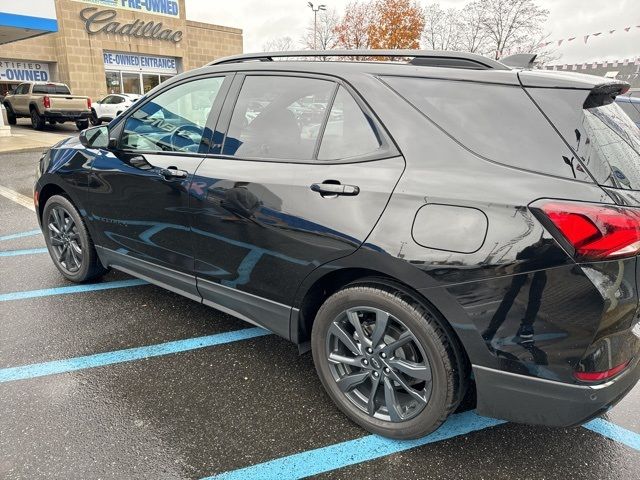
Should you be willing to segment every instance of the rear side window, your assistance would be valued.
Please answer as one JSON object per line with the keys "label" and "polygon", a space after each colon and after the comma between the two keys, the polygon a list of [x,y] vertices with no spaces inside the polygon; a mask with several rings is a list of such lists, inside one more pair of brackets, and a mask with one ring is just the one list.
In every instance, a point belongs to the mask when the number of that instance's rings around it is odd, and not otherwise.
{"label": "rear side window", "polygon": [[244,81],[236,103],[223,149],[223,154],[244,158],[312,160],[320,130],[326,116],[328,106],[337,85],[330,81],[298,77],[276,76],[247,76]]}
{"label": "rear side window", "polygon": [[640,102],[634,105],[633,103],[622,101],[618,101],[620,102],[616,102],[625,113],[638,125],[640,125]]}
{"label": "rear side window", "polygon": [[383,81],[401,95],[423,114],[434,122],[457,141],[473,152],[489,160],[527,170],[586,181],[592,181],[579,163],[572,158],[570,151],[522,88],[513,86],[403,77],[383,77]]}
{"label": "rear side window", "polygon": [[67,95],[71,93],[68,87],[64,85],[52,85],[44,84],[42,85],[34,85],[32,92],[34,94],[54,94]]}
{"label": "rear side window", "polygon": [[351,95],[344,87],[340,87],[335,98],[323,135],[317,160],[329,160],[346,159],[363,156],[376,152],[381,147],[381,143],[375,132],[372,119],[364,113]]}
{"label": "rear side window", "polygon": [[617,103],[586,109],[582,107],[589,92],[582,90],[570,90],[530,88],[529,92],[542,109],[550,118],[567,141],[577,153],[582,162],[600,185],[623,189],[640,190],[640,131],[638,127]]}

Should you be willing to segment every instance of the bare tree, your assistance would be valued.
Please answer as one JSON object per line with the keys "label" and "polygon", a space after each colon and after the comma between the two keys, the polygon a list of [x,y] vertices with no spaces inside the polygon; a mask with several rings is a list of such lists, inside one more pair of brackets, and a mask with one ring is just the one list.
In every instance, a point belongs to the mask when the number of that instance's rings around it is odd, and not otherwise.
{"label": "bare tree", "polygon": [[293,39],[288,36],[284,36],[270,39],[270,40],[263,44],[263,51],[267,52],[284,51],[289,51],[294,50],[295,45]]}
{"label": "bare tree", "polygon": [[480,1],[473,1],[463,6],[460,12],[462,26],[458,43],[461,51],[465,51],[475,53],[485,51],[488,38],[487,32],[484,26],[484,15],[482,5]]}
{"label": "bare tree", "polygon": [[550,12],[541,7],[533,0],[479,0],[479,6],[482,12],[482,24],[487,36],[487,51],[496,59],[514,52],[531,41],[531,39],[540,37],[542,33],[542,28]]}
{"label": "bare tree", "polygon": [[312,49],[316,48],[320,50],[329,50],[338,47],[338,36],[337,28],[340,22],[340,18],[335,9],[322,10],[317,13],[317,33],[315,32],[314,21],[311,21],[303,38],[302,42],[307,49]]}
{"label": "bare tree", "polygon": [[425,27],[422,34],[422,43],[426,48],[434,50],[461,50],[461,40],[465,26],[461,18],[460,10],[454,8],[442,9],[438,3],[434,3],[427,6],[424,11],[425,23]]}

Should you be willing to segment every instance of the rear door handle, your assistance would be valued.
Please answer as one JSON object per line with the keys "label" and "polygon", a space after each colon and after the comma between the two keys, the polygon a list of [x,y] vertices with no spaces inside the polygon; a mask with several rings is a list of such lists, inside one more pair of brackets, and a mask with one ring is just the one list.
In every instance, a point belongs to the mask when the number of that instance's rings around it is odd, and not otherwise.
{"label": "rear door handle", "polygon": [[179,178],[187,178],[188,174],[186,171],[177,169],[177,168],[172,166],[165,169],[163,168],[159,170],[160,175],[166,179]]}
{"label": "rear door handle", "polygon": [[319,193],[323,196],[335,196],[339,195],[346,196],[355,196],[359,194],[360,190],[358,186],[352,185],[347,185],[332,183],[315,183],[310,186],[312,191]]}

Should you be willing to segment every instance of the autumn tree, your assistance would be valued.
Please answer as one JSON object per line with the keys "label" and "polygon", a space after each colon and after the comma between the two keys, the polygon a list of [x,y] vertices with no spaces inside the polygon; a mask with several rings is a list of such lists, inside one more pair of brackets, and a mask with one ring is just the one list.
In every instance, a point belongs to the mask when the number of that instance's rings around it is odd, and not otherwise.
{"label": "autumn tree", "polygon": [[284,36],[270,39],[270,40],[263,44],[263,51],[268,52],[284,51],[288,51],[293,50],[295,46],[292,38],[288,36]]}
{"label": "autumn tree", "polygon": [[337,43],[340,48],[349,49],[366,49],[370,48],[369,43],[368,32],[373,14],[373,6],[371,2],[357,0],[349,3],[346,7],[344,15],[336,27],[335,32],[337,36]]}
{"label": "autumn tree", "polygon": [[367,30],[368,39],[370,48],[379,49],[419,49],[421,35],[424,28],[424,19],[422,10],[416,0],[374,0],[373,5],[373,11],[372,20]]}
{"label": "autumn tree", "polygon": [[340,22],[340,17],[334,8],[329,10],[322,10],[317,13],[317,22],[315,25],[313,19],[310,23],[302,40],[302,42],[307,49],[329,50],[338,47],[338,38],[337,27]]}

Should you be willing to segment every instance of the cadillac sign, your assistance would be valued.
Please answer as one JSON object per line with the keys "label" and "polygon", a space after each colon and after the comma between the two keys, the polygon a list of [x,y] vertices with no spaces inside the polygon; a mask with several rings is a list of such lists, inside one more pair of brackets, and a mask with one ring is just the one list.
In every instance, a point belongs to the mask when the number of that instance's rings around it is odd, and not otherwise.
{"label": "cadillac sign", "polygon": [[80,11],[80,17],[85,23],[85,30],[91,35],[100,33],[124,35],[139,38],[155,39],[169,41],[176,43],[181,41],[183,34],[181,30],[175,31],[164,27],[162,22],[135,20],[131,23],[121,23],[117,21],[117,10],[100,10],[96,7],[88,7]]}

